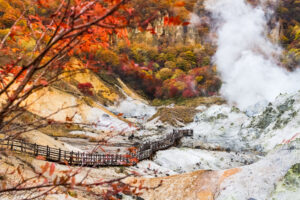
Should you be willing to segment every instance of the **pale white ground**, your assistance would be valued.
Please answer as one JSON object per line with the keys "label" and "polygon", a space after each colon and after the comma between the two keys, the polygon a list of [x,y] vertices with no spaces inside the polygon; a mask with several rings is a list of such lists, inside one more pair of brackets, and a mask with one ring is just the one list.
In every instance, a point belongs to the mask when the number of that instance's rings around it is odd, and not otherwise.
{"label": "pale white ground", "polygon": [[139,162],[136,166],[131,167],[131,169],[139,173],[141,176],[146,177],[161,177],[178,174],[178,173],[174,171],[169,168],[163,167],[154,162],[149,160]]}
{"label": "pale white ground", "polygon": [[[300,162],[299,141],[300,133],[300,92],[290,94],[284,94],[277,97],[275,101],[269,104],[265,102],[259,103],[242,111],[234,107],[227,105],[214,105],[208,108],[201,106],[192,123],[188,124],[186,128],[190,128],[194,129],[194,137],[182,139],[182,148],[173,148],[158,152],[152,161],[142,161],[136,166],[128,168],[128,170],[133,170],[143,176],[150,177],[160,177],[198,170],[200,169],[223,170],[237,167],[241,167],[242,171],[234,175],[222,183],[221,190],[216,199],[221,200],[247,200],[252,198],[258,200],[269,199],[273,198],[283,200],[299,200],[298,196],[299,190],[291,191],[283,189],[281,192],[278,188],[274,194],[273,193],[276,185],[280,184],[280,181],[293,164]],[[145,130],[139,132],[139,136],[144,135],[148,135],[151,140],[156,139],[161,135],[172,130],[172,126],[161,123],[158,119],[154,119],[144,124]],[[110,122],[119,128],[126,128],[127,124],[119,119],[109,117],[99,109],[91,109],[92,113],[88,120],[98,122],[97,125],[105,125],[110,131]],[[138,111],[132,112],[142,116],[150,111],[141,107],[135,106]],[[219,151],[205,150],[211,147],[216,148],[227,149],[228,151]],[[93,133],[72,132],[75,134],[85,134],[93,136]],[[290,143],[292,144],[280,147],[281,143]],[[122,140],[122,137],[113,139],[114,141]],[[202,149],[193,149],[194,147]]]}
{"label": "pale white ground", "polygon": [[[277,188],[274,194],[276,184],[280,185],[280,181],[291,167],[295,164],[300,162],[300,121],[300,91],[292,94],[283,94],[277,97],[275,101],[269,104],[264,102],[259,103],[243,111],[227,105],[215,105],[205,109],[196,115],[193,123],[190,124],[186,127],[194,129],[194,138],[186,138],[182,140],[183,146],[190,147],[198,146],[200,148],[219,147],[233,151],[229,153],[225,152],[211,151],[187,148],[173,148],[163,151],[159,151],[156,155],[153,161],[164,170],[167,169],[179,173],[194,171],[200,169],[205,169],[222,170],[242,166],[242,171],[231,177],[222,184],[220,193],[216,199],[221,200],[247,200],[252,198],[258,200],[268,199],[293,200],[300,200],[299,189],[295,190],[288,190],[282,187],[282,190]],[[289,145],[281,145],[287,142]]]}
{"label": "pale white ground", "polygon": [[134,127],[130,127],[127,123],[109,115],[105,112],[97,108],[92,108],[87,116],[87,120],[91,123],[95,123],[95,126],[92,127],[95,128],[95,129],[103,131],[131,131],[135,129]]}
{"label": "pale white ground", "polygon": [[195,171],[201,169],[206,169],[217,170],[228,169],[250,164],[258,160],[261,157],[253,154],[228,152],[214,151],[202,150],[198,149],[180,148],[173,148],[163,151],[159,151],[153,160],[159,165],[177,172],[180,173]]}
{"label": "pale white ground", "polygon": [[192,140],[186,139],[182,141],[188,146],[192,146],[203,145],[213,147],[229,148],[236,151],[247,150],[254,150],[262,152],[267,152],[273,149],[276,145],[292,138],[300,138],[300,124],[300,92],[289,94],[290,95],[285,94],[281,95],[273,102],[264,107],[257,107],[255,112],[251,106],[251,113],[257,113],[254,115],[246,115],[250,112],[249,110],[241,111],[236,108],[225,105],[217,106],[219,105],[212,106],[208,108],[203,112],[196,115],[193,123],[189,124],[187,128],[194,129],[194,137]]}
{"label": "pale white ground", "polygon": [[29,132],[27,132],[21,135],[23,139],[24,139],[30,143],[34,144],[35,143],[41,145],[47,146],[47,145],[53,148],[59,148],[63,150],[70,151],[79,152],[83,151],[81,149],[67,143],[62,142],[58,140],[56,140],[52,137],[45,134],[39,131],[35,130]]}
{"label": "pale white ground", "polygon": [[145,103],[138,100],[132,99],[131,97],[127,96],[125,100],[123,100],[117,105],[116,106],[116,111],[120,113],[123,113],[124,117],[128,117],[128,118],[132,117],[145,118],[145,119],[150,117],[156,113],[156,109],[153,107]]}
{"label": "pale white ground", "polygon": [[[270,199],[272,191],[274,190],[276,185],[293,165],[300,162],[300,145],[299,141],[291,143],[289,146],[284,146],[273,151],[263,159],[251,165],[246,166],[242,167],[242,171],[230,177],[224,181],[221,185],[221,190],[216,200],[228,200],[226,199],[235,200],[246,200],[251,198],[259,200]],[[299,200],[300,196],[297,196],[297,193],[286,191],[285,194],[281,194],[282,199],[291,200]],[[294,150],[290,150],[289,148],[295,148]]]}

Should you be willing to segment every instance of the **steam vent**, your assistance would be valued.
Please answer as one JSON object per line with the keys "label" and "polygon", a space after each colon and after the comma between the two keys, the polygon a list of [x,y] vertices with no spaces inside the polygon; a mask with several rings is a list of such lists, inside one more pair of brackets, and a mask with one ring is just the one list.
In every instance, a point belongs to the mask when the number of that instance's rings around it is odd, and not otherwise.
{"label": "steam vent", "polygon": [[242,200],[300,200],[300,1],[292,0],[75,0],[0,0],[0,200]]}

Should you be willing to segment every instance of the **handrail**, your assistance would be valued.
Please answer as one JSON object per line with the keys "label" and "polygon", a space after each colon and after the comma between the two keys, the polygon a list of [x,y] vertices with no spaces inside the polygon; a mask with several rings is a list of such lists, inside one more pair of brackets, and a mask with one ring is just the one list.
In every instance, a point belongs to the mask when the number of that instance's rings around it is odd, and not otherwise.
{"label": "handrail", "polygon": [[136,150],[126,154],[110,153],[91,153],[68,151],[63,150],[59,148],[54,148],[47,146],[40,145],[26,142],[23,140],[14,139],[12,140],[8,139],[0,140],[0,149],[8,149],[12,151],[29,154],[29,155],[42,158],[46,160],[63,164],[82,166],[98,167],[103,166],[125,166],[134,165],[138,162],[145,159],[152,157],[156,151],[162,150],[168,148],[172,146],[181,138],[185,136],[193,136],[193,130],[173,130],[173,132],[165,136],[163,140],[154,141],[141,143],[137,146],[131,145]]}

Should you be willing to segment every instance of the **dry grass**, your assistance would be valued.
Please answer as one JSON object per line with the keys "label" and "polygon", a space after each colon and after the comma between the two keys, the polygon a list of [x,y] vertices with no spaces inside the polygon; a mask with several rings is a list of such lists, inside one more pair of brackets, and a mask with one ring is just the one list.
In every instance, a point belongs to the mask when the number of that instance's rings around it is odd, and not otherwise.
{"label": "dry grass", "polygon": [[55,82],[54,82],[52,86],[53,87],[58,90],[71,94],[77,97],[81,96],[81,92],[77,89],[76,84],[74,81],[73,84],[69,84],[66,82],[62,80],[60,80]]}
{"label": "dry grass", "polygon": [[189,107],[196,107],[202,105],[208,106],[218,104],[216,105],[220,105],[226,103],[226,102],[223,98],[214,96],[212,97],[199,97],[191,99],[187,99],[183,101],[178,103],[178,105],[183,105]]}
{"label": "dry grass", "polygon": [[[80,135],[70,134],[71,131],[79,131],[83,129],[78,125],[76,124],[68,124],[60,123],[62,124],[56,123],[54,124],[50,124],[45,127],[39,129],[39,131],[40,131],[45,134],[54,137],[60,137],[79,138],[88,139],[89,137],[84,135]],[[23,124],[31,124],[31,123],[40,121],[42,123],[43,121],[41,117],[28,111],[24,111],[24,113],[18,117],[17,121]]]}
{"label": "dry grass", "polygon": [[60,137],[77,138],[88,139],[89,137],[85,135],[79,134],[70,134],[70,131],[74,131],[83,130],[77,125],[69,125],[67,126],[63,124],[62,125],[58,124],[53,124],[55,125],[49,125],[46,127],[40,129],[40,131],[47,135],[54,137]]}
{"label": "dry grass", "polygon": [[178,122],[185,124],[192,122],[194,118],[194,115],[198,112],[195,108],[182,106],[177,106],[173,108],[160,108],[154,116],[153,115],[151,119],[148,120],[151,120],[158,117],[162,122],[170,124],[174,126],[178,126]]}
{"label": "dry grass", "polygon": [[156,99],[152,101],[152,105],[157,106],[161,106],[166,105],[175,104],[179,106],[194,107],[196,107],[202,105],[209,106],[215,104],[220,105],[226,103],[226,102],[223,98],[215,96],[211,96],[213,97],[198,97],[187,99],[180,99],[182,98],[176,99],[172,99],[162,100]]}

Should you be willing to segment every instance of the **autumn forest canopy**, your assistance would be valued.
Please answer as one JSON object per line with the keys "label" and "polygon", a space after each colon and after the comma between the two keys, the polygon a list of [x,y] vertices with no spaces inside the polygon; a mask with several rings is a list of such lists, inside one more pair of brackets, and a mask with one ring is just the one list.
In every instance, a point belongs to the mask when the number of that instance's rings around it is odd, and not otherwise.
{"label": "autumn forest canopy", "polygon": [[[17,106],[31,93],[36,90],[59,81],[61,74],[69,72],[69,76],[83,69],[91,70],[104,79],[120,78],[141,94],[149,99],[177,99],[217,95],[222,83],[213,60],[216,49],[214,42],[215,34],[212,25],[213,20],[211,14],[204,9],[204,1],[154,0],[145,1],[139,0],[106,0],[100,1],[78,0],[0,0],[0,28],[1,50],[0,55],[1,67],[0,71],[1,81],[1,95],[6,95],[6,100],[3,104],[4,109],[0,114],[0,116]],[[298,1],[289,0],[280,2],[273,19],[280,22],[280,41],[285,50],[281,60],[285,68],[292,71],[299,65],[299,10]],[[89,89],[93,87],[93,83],[79,82],[76,87],[87,95],[93,96]],[[275,22],[271,20],[269,25],[271,30],[275,26]],[[251,5],[256,6],[256,1],[248,1]]]}

